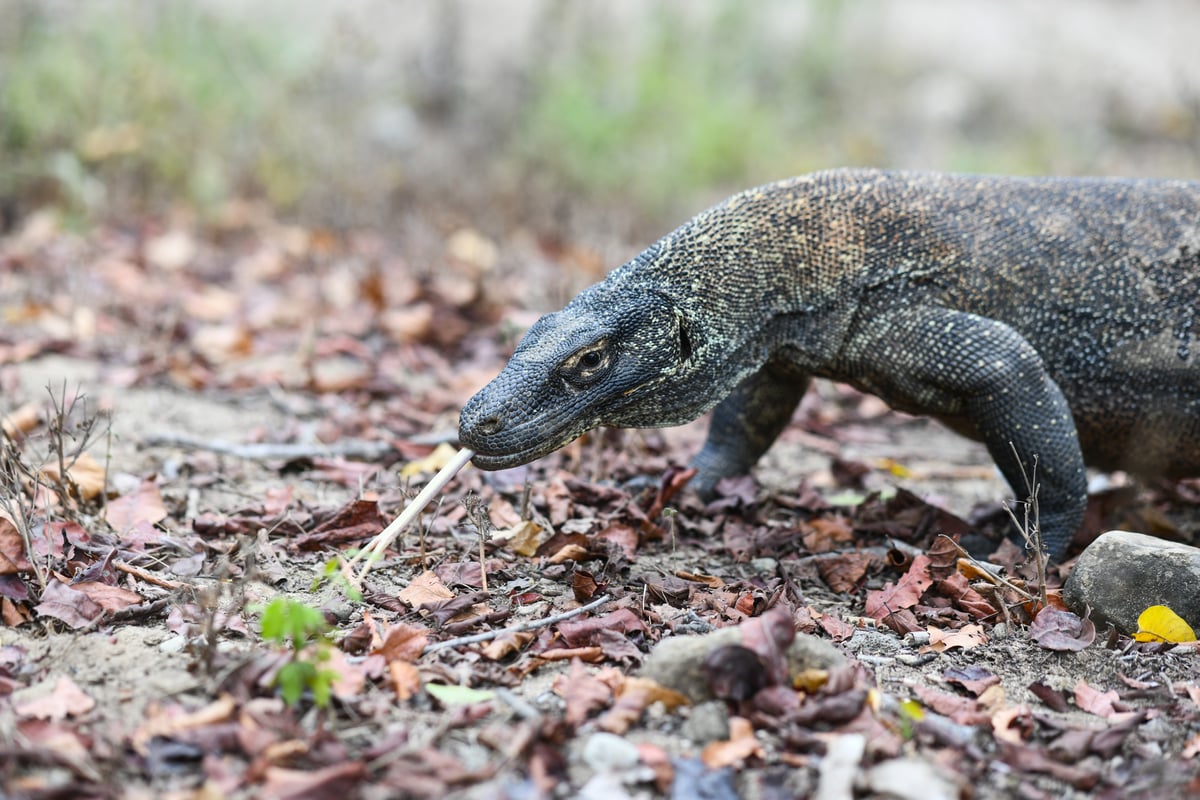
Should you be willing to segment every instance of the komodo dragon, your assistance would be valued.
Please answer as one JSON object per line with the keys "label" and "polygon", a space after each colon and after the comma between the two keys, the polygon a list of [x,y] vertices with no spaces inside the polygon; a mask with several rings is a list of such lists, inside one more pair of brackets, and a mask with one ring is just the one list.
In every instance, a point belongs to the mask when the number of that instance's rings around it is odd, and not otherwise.
{"label": "komodo dragon", "polygon": [[721,477],[746,473],[786,426],[812,375],[848,383],[910,413],[932,416],[984,444],[1018,497],[1029,494],[1023,473],[1036,471],[1043,540],[1051,557],[1063,556],[1087,504],[1085,464],[1147,476],[1182,477],[1200,474],[1200,182],[1109,179],[1021,178],[844,169],[817,173],[745,191],[702,213],[531,327],[501,374],[470,400],[461,413],[459,437],[482,469],[508,468],[537,459],[597,426],[652,427],[683,424],[716,407],[706,442],[694,461],[699,491],[709,493]]}

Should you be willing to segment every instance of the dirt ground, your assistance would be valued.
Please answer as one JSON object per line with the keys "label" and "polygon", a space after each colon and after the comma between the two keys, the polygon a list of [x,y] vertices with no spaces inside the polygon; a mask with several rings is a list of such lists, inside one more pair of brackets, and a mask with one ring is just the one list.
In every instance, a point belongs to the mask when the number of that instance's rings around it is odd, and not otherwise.
{"label": "dirt ground", "polygon": [[[863,622],[862,597],[801,580],[797,587],[810,611],[851,622],[837,648],[869,676],[880,696],[921,699],[951,719],[952,671],[983,671],[998,679],[999,695],[974,725],[950,722],[949,740],[910,738],[893,760],[931,765],[937,779],[931,788],[872,783],[860,771],[856,796],[947,797],[1180,797],[1195,787],[1194,749],[1199,723],[1194,701],[1176,697],[1182,685],[1196,686],[1196,657],[1193,652],[1143,652],[1120,643],[1067,654],[1034,646],[1022,628],[992,633],[986,644],[921,653],[920,640]],[[67,675],[96,705],[72,721],[91,738],[90,767],[16,766],[9,760],[5,773],[9,796],[76,796],[199,797],[223,784],[232,796],[333,796],[340,784],[317,781],[297,789],[274,773],[264,782],[222,783],[207,754],[202,762],[135,757],[140,728],[170,705],[196,710],[214,702],[233,673],[262,656],[263,646],[252,630],[225,629],[215,643],[223,673],[199,670],[197,638],[161,614],[74,631],[46,620],[3,631],[4,652],[19,653],[17,679],[36,688]],[[14,397],[37,397],[49,386],[74,386],[112,413],[112,435],[105,452],[110,475],[153,476],[172,514],[162,526],[182,534],[196,512],[230,515],[285,487],[294,502],[312,508],[337,508],[363,492],[301,471],[282,473],[277,461],[262,462],[149,443],[157,437],[187,435],[202,441],[246,441],[259,432],[293,429],[299,415],[312,424],[321,412],[304,392],[197,392],[166,386],[113,386],[96,360],[50,355],[19,364]],[[452,797],[534,797],[542,790],[528,753],[514,758],[495,742],[497,730],[516,735],[531,714],[561,719],[565,703],[554,682],[572,670],[565,661],[546,661],[536,669],[510,670],[508,701],[492,703],[476,721],[446,724],[452,710],[421,698],[401,704],[382,686],[366,690],[365,709],[318,723],[355,752],[395,737],[408,758],[433,748],[459,765],[457,774],[425,766],[426,783],[366,780],[352,790],[366,797],[431,796],[430,782]],[[1007,495],[981,448],[930,423],[886,412],[869,400],[857,400],[857,410],[820,437],[799,426],[788,432],[761,468],[762,483],[780,493],[800,480],[835,495],[829,455],[873,465],[866,478],[867,489],[899,485],[964,517],[975,505]],[[307,591],[320,562],[291,563],[284,553],[285,575],[277,584],[222,575],[210,558],[174,592],[159,592],[172,607],[213,602],[236,613],[284,593],[327,610],[343,633],[379,608],[348,602],[332,583]],[[670,796],[747,797],[807,796],[825,776],[820,755],[801,756],[777,731],[762,729],[757,753],[735,762],[703,790],[677,777]],[[760,553],[749,559],[687,534],[671,545],[662,540],[642,547],[628,569],[607,574],[612,593],[635,599],[642,575],[687,572],[755,583],[788,556]],[[1049,730],[1107,731],[1124,724],[1066,703],[1055,711],[1030,689],[1037,683],[1070,697],[1080,683],[1127,696],[1122,714],[1142,714],[1115,751],[1053,754],[1043,763],[1012,756]],[[554,744],[564,762],[550,795],[592,797],[655,796],[653,773],[618,772],[592,745],[608,735],[587,722]],[[684,760],[695,759],[707,743],[699,718],[712,715],[712,703],[670,712],[654,705],[626,735],[627,742]],[[624,437],[635,453],[650,447],[678,464],[695,448],[704,429],[699,422],[683,429]],[[495,681],[471,675],[481,662],[468,648],[467,656],[428,665],[428,674],[486,687]],[[562,583],[528,570],[545,560],[506,565],[517,583],[563,601]],[[376,592],[394,595],[415,575],[411,555],[375,572]],[[1030,730],[1015,738],[1005,734],[996,714],[1024,708]],[[587,463],[598,443],[549,460],[561,468]],[[828,744],[838,738],[838,726],[815,724],[812,730]],[[22,742],[10,719],[2,733],[10,749]],[[435,529],[429,545],[448,559],[456,544],[440,545]],[[453,425],[453,416],[434,415],[431,430]],[[530,618],[559,605],[551,601],[525,610]],[[903,464],[909,476],[899,480],[884,464]],[[556,474],[552,465],[532,472],[538,482]],[[817,392],[836,403],[838,390],[827,386]],[[295,754],[278,762],[303,771]],[[318,712],[310,708],[299,725],[312,725]],[[959,690],[958,703],[971,706],[975,699]],[[12,697],[26,701],[32,689],[22,688]],[[662,606],[678,616],[687,609]]]}

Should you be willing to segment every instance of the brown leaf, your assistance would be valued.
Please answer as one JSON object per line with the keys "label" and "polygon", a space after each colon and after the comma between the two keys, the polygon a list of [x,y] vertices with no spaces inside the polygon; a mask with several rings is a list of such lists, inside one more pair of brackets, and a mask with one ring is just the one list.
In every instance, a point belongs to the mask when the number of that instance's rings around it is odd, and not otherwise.
{"label": "brown leaf", "polygon": [[517,654],[535,639],[535,635],[528,631],[516,631],[499,635],[480,650],[484,657],[494,661],[498,661]]}
{"label": "brown leaf", "polygon": [[82,581],[71,585],[72,589],[81,592],[94,601],[106,612],[113,613],[143,602],[144,598],[134,592],[119,587],[96,581]]}
{"label": "brown leaf", "polygon": [[224,722],[232,718],[236,708],[236,702],[231,695],[223,692],[218,699],[195,711],[186,713],[178,706],[163,707],[152,704],[147,718],[131,736],[131,741],[136,751],[144,756],[148,753],[148,744],[155,738],[171,738],[183,732]]}
{"label": "brown leaf", "polygon": [[261,788],[261,796],[277,800],[340,800],[358,795],[357,789],[366,775],[367,765],[361,761],[351,760],[319,769],[309,770],[288,769],[273,766],[266,769],[266,779]]}
{"label": "brown leaf", "polygon": [[1060,713],[1064,713],[1068,711],[1069,707],[1065,694],[1060,691],[1055,689],[1042,680],[1029,685],[1028,689],[1045,704],[1053,710]]}
{"label": "brown leaf", "polygon": [[888,615],[903,609],[910,608],[918,603],[923,593],[933,583],[929,573],[929,558],[922,554],[914,558],[912,565],[902,578],[894,585],[889,582],[883,590],[874,590],[867,593],[865,609],[866,615],[883,622]]}
{"label": "brown leaf", "polygon": [[91,710],[95,705],[95,700],[81,690],[69,677],[59,676],[52,689],[47,681],[17,692],[13,697],[13,709],[19,717],[58,721],[70,716],[78,716]]}
{"label": "brown leaf", "polygon": [[975,699],[940,691],[926,686],[916,685],[913,690],[917,697],[925,705],[932,710],[947,717],[960,724],[969,725],[980,725],[987,724],[990,720],[990,716],[980,709]]}
{"label": "brown leaf", "polygon": [[610,705],[614,699],[614,693],[611,687],[590,673],[581,660],[572,660],[568,676],[560,676],[563,680],[555,682],[555,692],[564,698],[566,707],[565,716],[568,725],[577,729],[594,713]]}
{"label": "brown leaf", "polygon": [[1095,626],[1089,619],[1082,619],[1070,611],[1063,611],[1049,606],[1039,611],[1030,627],[1029,635],[1032,640],[1045,649],[1060,651],[1079,651],[1091,644],[1095,638]]}
{"label": "brown leaf", "polygon": [[575,618],[562,621],[555,626],[566,644],[573,647],[587,645],[595,643],[597,631],[609,629],[625,634],[636,632],[648,635],[648,630],[644,622],[629,608],[621,608],[598,617]]}
{"label": "brown leaf", "polygon": [[711,742],[702,749],[701,759],[708,768],[714,770],[739,765],[751,757],[765,758],[765,750],[756,737],[751,723],[746,719],[734,716],[729,719],[730,740]]}
{"label": "brown leaf", "polygon": [[869,554],[861,552],[847,552],[835,557],[822,560],[817,563],[818,570],[822,579],[834,592],[843,593],[850,593],[856,590],[875,558]]}
{"label": "brown leaf", "polygon": [[419,670],[414,664],[404,661],[395,660],[389,662],[388,666],[390,679],[398,701],[403,702],[407,701],[413,697],[420,691],[421,681]]}
{"label": "brown leaf", "polygon": [[987,643],[988,638],[980,625],[972,624],[955,631],[947,631],[931,626],[926,627],[931,639],[927,648],[935,652],[942,652],[947,649],[958,647],[968,649]]}
{"label": "brown leaf", "polygon": [[314,550],[330,546],[366,539],[379,533],[386,524],[377,501],[356,499],[343,506],[333,517],[312,530],[292,540],[290,546],[302,550]]}
{"label": "brown leaf", "polygon": [[152,480],[146,480],[141,483],[135,492],[113,499],[106,504],[102,516],[114,530],[120,533],[130,529],[140,523],[154,525],[166,518],[168,514],[160,490]]}
{"label": "brown leaf", "polygon": [[951,574],[946,578],[935,583],[935,587],[939,593],[953,601],[956,606],[976,619],[985,619],[993,617],[998,613],[996,608],[986,599],[970,586],[969,581],[961,574],[956,572]]}
{"label": "brown leaf", "polygon": [[0,415],[0,428],[7,438],[17,440],[19,436],[30,432],[41,422],[43,415],[41,404],[30,401],[8,413]]}
{"label": "brown leaf", "polygon": [[51,580],[43,592],[41,601],[34,609],[39,616],[50,616],[58,619],[75,630],[89,625],[104,613],[103,608],[86,594],[76,590],[57,580]]}
{"label": "brown leaf", "polygon": [[7,517],[0,513],[0,575],[9,575],[21,572],[29,572],[33,567],[27,557],[24,541],[15,525]]}
{"label": "brown leaf", "polygon": [[379,645],[372,648],[372,652],[383,656],[387,662],[398,661],[414,661],[419,658],[428,642],[428,630],[422,626],[409,625],[399,622],[388,627],[383,634]]}
{"label": "brown leaf", "polygon": [[1122,709],[1115,707],[1121,702],[1118,693],[1114,690],[1102,692],[1088,684],[1083,679],[1076,684],[1074,695],[1075,702],[1080,709],[1101,717],[1111,717]]}
{"label": "brown leaf", "polygon": [[690,703],[684,695],[662,686],[650,679],[638,677],[629,677],[624,680],[617,691],[617,699],[611,709],[596,720],[596,725],[599,729],[618,734],[623,734],[639,719],[645,708],[655,702],[662,702],[668,710]]}
{"label": "brown leaf", "polygon": [[[66,465],[67,478],[66,482],[68,491],[86,501],[92,501],[104,491],[105,468],[87,453],[81,453],[73,462]],[[41,476],[50,484],[62,484],[59,466],[56,461],[43,466],[40,471]]]}
{"label": "brown leaf", "polygon": [[965,668],[951,667],[943,672],[943,680],[960,685],[977,698],[985,689],[1000,684],[1000,678],[985,668],[977,666],[970,666]]}
{"label": "brown leaf", "polygon": [[455,594],[445,586],[435,573],[427,570],[412,580],[409,585],[396,594],[398,598],[413,608],[417,608],[423,605],[436,603],[453,598]]}

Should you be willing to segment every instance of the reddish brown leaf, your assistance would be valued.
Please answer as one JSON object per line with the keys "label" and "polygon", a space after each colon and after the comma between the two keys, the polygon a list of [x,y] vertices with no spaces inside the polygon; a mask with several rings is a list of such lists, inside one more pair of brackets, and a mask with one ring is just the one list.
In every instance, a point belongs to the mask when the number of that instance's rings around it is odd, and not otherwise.
{"label": "reddish brown leaf", "polygon": [[1058,651],[1076,651],[1084,649],[1095,640],[1095,626],[1089,619],[1082,619],[1071,612],[1048,607],[1038,613],[1030,627],[1030,638],[1040,646],[1046,649]]}
{"label": "reddish brown leaf", "polygon": [[609,542],[617,546],[626,558],[633,559],[637,552],[639,538],[637,532],[631,527],[621,523],[611,523],[593,537],[597,540]]}
{"label": "reddish brown leaf", "polygon": [[1070,708],[1064,693],[1053,688],[1043,681],[1037,681],[1028,687],[1030,691],[1049,707],[1053,710],[1064,714]]}
{"label": "reddish brown leaf", "polygon": [[614,630],[624,634],[635,632],[647,634],[648,630],[644,622],[630,609],[621,608],[598,617],[574,618],[559,623],[556,627],[564,642],[569,646],[576,647],[595,643],[597,632],[604,629]]}
{"label": "reddish brown leaf", "polygon": [[865,610],[866,615],[883,622],[888,615],[916,605],[925,591],[933,583],[929,573],[929,559],[922,554],[914,558],[912,565],[902,578],[895,584],[888,583],[883,590],[869,591],[867,595]]}
{"label": "reddish brown leaf", "polygon": [[817,565],[821,578],[832,591],[840,593],[850,593],[855,591],[864,577],[868,568],[875,559],[869,554],[861,552],[846,552],[836,557],[820,560]]}
{"label": "reddish brown leaf", "polygon": [[415,661],[421,654],[428,642],[428,630],[422,626],[409,625],[399,622],[388,627],[382,635],[380,644],[376,647],[372,648],[372,652],[383,656],[387,662],[398,661]]}
{"label": "reddish brown leaf", "polygon": [[0,575],[9,575],[21,572],[29,572],[32,568],[26,553],[25,543],[15,525],[5,516],[0,513]]}
{"label": "reddish brown leaf", "polygon": [[121,533],[140,523],[154,525],[166,518],[168,513],[159,488],[151,479],[142,482],[135,491],[109,501],[106,505],[102,515],[116,532]]}
{"label": "reddish brown leaf", "polygon": [[1119,694],[1114,690],[1102,692],[1081,680],[1075,686],[1074,697],[1076,704],[1080,709],[1101,717],[1110,717],[1122,709],[1116,707],[1120,704]]}
{"label": "reddish brown leaf", "polygon": [[266,779],[261,790],[263,796],[278,800],[342,800],[356,795],[358,787],[366,775],[366,764],[360,761],[348,761],[315,770],[302,770],[268,767],[266,771]]}
{"label": "reddish brown leaf", "polygon": [[43,592],[41,601],[34,609],[39,616],[49,616],[59,619],[73,629],[78,629],[89,625],[103,614],[103,608],[86,594],[70,587],[57,580],[51,580]]}
{"label": "reddish brown leaf", "polygon": [[395,660],[389,662],[388,666],[390,679],[398,701],[405,702],[415,696],[420,690],[421,681],[420,674],[416,666],[408,662]]}
{"label": "reddish brown leaf", "polygon": [[445,586],[435,573],[427,571],[422,573],[412,580],[409,585],[396,594],[398,598],[413,608],[454,598],[454,593]]}
{"label": "reddish brown leaf", "polygon": [[610,705],[615,697],[611,687],[593,675],[580,660],[573,660],[568,674],[555,681],[555,692],[564,698],[566,707],[565,716],[567,722],[571,727],[576,728],[583,724],[592,714]]}
{"label": "reddish brown leaf", "polygon": [[926,686],[917,685],[912,688],[922,703],[932,710],[950,718],[956,722],[967,725],[984,725],[990,722],[990,715],[980,709],[977,700],[940,691]]}
{"label": "reddish brown leaf", "polygon": [[975,619],[987,619],[993,617],[998,613],[996,608],[986,599],[971,587],[966,577],[959,573],[954,572],[944,579],[936,582],[935,586],[938,592],[952,601],[958,607]]}
{"label": "reddish brown leaf", "polygon": [[731,717],[729,721],[730,738],[728,740],[712,742],[705,746],[701,754],[701,760],[709,769],[716,770],[741,764],[747,759],[754,757],[761,758],[765,757],[765,750],[756,737],[750,721],[740,717]]}
{"label": "reddish brown leaf", "polygon": [[355,499],[342,508],[329,520],[319,525],[311,531],[293,539],[289,545],[300,550],[313,550],[366,539],[380,532],[386,523],[380,511],[378,501]]}
{"label": "reddish brown leaf", "polygon": [[70,716],[78,716],[91,710],[95,705],[95,700],[80,689],[69,677],[59,676],[52,688],[47,681],[15,693],[13,697],[13,709],[19,717],[58,721]]}
{"label": "reddish brown leaf", "polygon": [[134,592],[118,587],[95,581],[82,581],[71,585],[71,588],[84,594],[99,605],[105,612],[113,613],[143,602],[144,598]]}
{"label": "reddish brown leaf", "polygon": [[960,685],[977,698],[985,689],[1000,684],[1000,678],[985,668],[977,666],[971,666],[965,668],[951,667],[943,672],[943,679],[950,683],[954,683]]}

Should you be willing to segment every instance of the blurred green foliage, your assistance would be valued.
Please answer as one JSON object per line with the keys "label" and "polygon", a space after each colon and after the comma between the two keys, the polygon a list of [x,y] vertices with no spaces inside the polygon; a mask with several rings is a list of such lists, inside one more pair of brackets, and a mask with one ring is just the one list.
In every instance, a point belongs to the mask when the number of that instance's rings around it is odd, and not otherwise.
{"label": "blurred green foliage", "polygon": [[284,206],[294,202],[311,176],[294,101],[296,87],[313,67],[314,53],[295,39],[278,36],[267,27],[237,26],[192,4],[179,3],[80,5],[76,14],[46,12],[32,3],[10,17],[18,26],[0,48],[0,148],[6,165],[0,185],[0,195],[29,195],[57,202],[79,212],[96,213],[107,203],[167,203],[182,201],[204,209],[240,191],[253,190]]}
{"label": "blurred green foliage", "polygon": [[664,5],[651,15],[648,25],[623,46],[620,32],[604,29],[604,21],[581,15],[558,21],[554,39],[571,44],[553,53],[533,76],[534,91],[520,125],[519,150],[521,157],[560,176],[576,189],[618,194],[656,210],[695,192],[806,171],[824,163],[830,126],[836,122],[832,85],[842,57],[829,43],[841,17],[841,4],[833,0],[814,3],[813,33],[801,48],[782,60],[762,46],[766,18],[752,5],[725,1],[713,15],[687,15]]}
{"label": "blurred green foliage", "polygon": [[738,188],[826,167],[861,164],[1010,173],[1123,173],[1196,174],[1200,103],[1185,96],[1149,114],[1099,80],[1082,94],[1073,77],[1047,72],[1034,91],[1003,64],[975,73],[897,45],[896,34],[876,24],[871,5],[835,0],[747,3],[730,0],[617,4],[557,0],[513,5],[529,13],[533,34],[518,21],[501,30],[485,0],[377,0],[335,8],[322,2],[237,4],[112,0],[83,4],[0,0],[0,211],[54,203],[82,217],[115,216],[182,203],[205,214],[232,198],[261,197],[281,211],[324,224],[392,224],[402,210],[439,206],[474,215],[507,215],[504,224],[559,221],[560,206],[619,208],[647,231]]}

